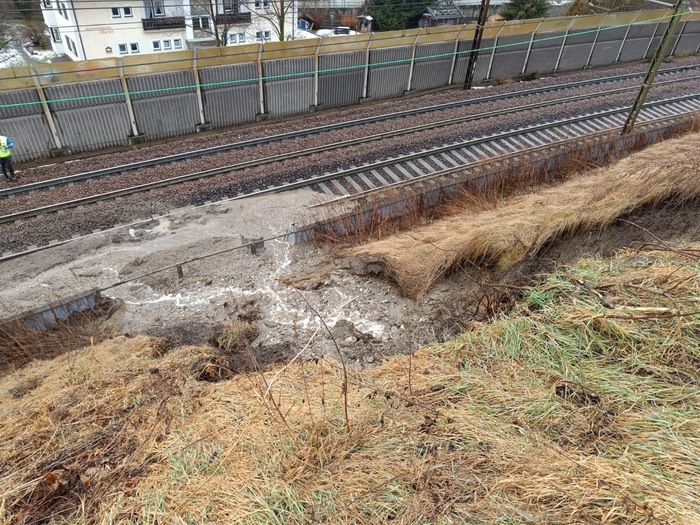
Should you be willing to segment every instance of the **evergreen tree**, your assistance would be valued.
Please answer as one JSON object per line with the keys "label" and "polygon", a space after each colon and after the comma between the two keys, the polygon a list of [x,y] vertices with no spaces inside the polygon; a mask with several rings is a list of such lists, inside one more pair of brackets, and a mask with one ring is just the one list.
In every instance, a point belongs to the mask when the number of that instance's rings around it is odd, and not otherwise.
{"label": "evergreen tree", "polygon": [[533,19],[545,17],[549,8],[549,4],[547,0],[511,0],[502,6],[499,13],[505,20],[524,19]]}
{"label": "evergreen tree", "polygon": [[421,12],[429,5],[431,0],[375,0],[371,2],[369,13],[374,19],[375,23],[375,29],[383,31],[396,30],[400,30],[409,27],[417,27],[417,20],[420,16]]}

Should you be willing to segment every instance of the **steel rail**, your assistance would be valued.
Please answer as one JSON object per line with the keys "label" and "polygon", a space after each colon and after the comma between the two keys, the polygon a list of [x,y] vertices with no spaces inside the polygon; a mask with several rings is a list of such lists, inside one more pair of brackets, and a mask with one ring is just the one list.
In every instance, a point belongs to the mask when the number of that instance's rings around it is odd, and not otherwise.
{"label": "steel rail", "polygon": [[[589,140],[601,137],[605,137],[622,128],[623,124],[617,126],[600,130],[586,135],[553,141],[549,143],[505,154],[495,158],[484,159],[428,173],[421,177],[417,177],[388,185],[367,190],[348,195],[337,196],[333,199],[309,206],[309,208],[321,208],[358,200],[380,193],[388,189],[405,188],[420,184],[433,183],[437,186],[444,188],[463,183],[463,181],[453,182],[444,185],[434,182],[467,170],[477,170],[502,161],[536,153],[541,153],[559,149],[569,144],[573,141],[578,141],[584,138]],[[662,121],[676,119],[680,116],[676,115],[672,117],[666,116],[645,119],[639,126],[645,126],[657,124]],[[490,172],[469,179],[469,181],[491,176]],[[485,137],[490,141],[508,137],[498,136]],[[348,176],[345,172],[335,173],[338,178]],[[537,131],[534,129],[528,129],[524,132]]]}
{"label": "steel rail", "polygon": [[[605,77],[525,90],[519,92],[487,96],[469,100],[452,102],[337,123],[329,124],[313,128],[263,137],[187,152],[106,168],[75,174],[64,177],[35,182],[14,187],[0,189],[0,198],[46,189],[51,189],[58,186],[137,170],[230,151],[265,145],[276,142],[309,136],[331,131],[446,110],[471,106],[489,102],[523,98],[540,94],[573,89],[594,85],[621,81],[643,77],[644,73],[630,73],[624,75]],[[594,94],[582,95],[577,99],[568,97],[543,103],[540,107],[577,100],[638,89],[637,85]],[[664,69],[658,74],[665,75],[700,69],[700,64]],[[686,79],[668,80],[656,83],[656,85],[693,80],[700,77],[691,77]],[[507,113],[532,108],[531,104],[503,110]],[[433,128],[439,125],[450,125],[448,124],[434,124]],[[495,116],[505,113],[494,113]]]}
{"label": "steel rail", "polygon": [[[336,178],[363,172],[371,169],[419,158],[468,146],[485,143],[498,139],[511,137],[555,127],[618,114],[630,110],[628,106],[592,113],[532,126],[525,127],[491,135],[445,145],[395,158],[387,159],[337,172],[325,174],[307,179],[301,179],[295,182],[289,182],[230,198],[227,200],[233,200],[258,195],[301,188]],[[232,170],[230,166],[191,174],[183,175],[99,194],[11,214],[0,216],[0,224],[4,224],[30,218],[65,209],[73,208],[177,184],[212,176]],[[651,108],[700,98],[700,94],[691,94],[647,103],[645,108]],[[332,144],[304,150],[307,155],[309,151],[318,152],[336,148]],[[294,157],[288,154],[266,159],[266,164]],[[257,165],[254,160],[236,165],[236,169]],[[391,131],[380,135],[392,136]],[[300,152],[295,152],[293,156],[299,156]]]}
{"label": "steel rail", "polygon": [[[601,118],[621,114],[629,110],[631,106],[627,106],[607,110],[516,129],[441,146],[395,158],[388,159],[318,176],[311,179],[283,184],[275,188],[269,188],[255,192],[255,196],[270,193],[297,189],[342,177],[345,177],[375,169],[425,157],[462,148],[469,146],[482,144],[505,138],[516,137],[528,133]],[[645,109],[672,104],[688,100],[700,100],[700,93],[651,102],[645,105]],[[573,137],[558,144],[559,145],[602,133],[602,131]],[[460,171],[473,164],[468,163],[446,171]],[[542,147],[538,146],[517,152],[518,156]],[[658,118],[645,120],[643,124],[670,117],[664,116]],[[416,183],[427,179],[420,179],[416,178],[406,182]],[[252,194],[230,198],[232,200],[253,196]],[[425,176],[431,178],[438,175],[436,171]],[[699,112],[698,109],[687,113]],[[502,155],[503,159],[511,155]],[[490,160],[498,160],[500,156]]]}

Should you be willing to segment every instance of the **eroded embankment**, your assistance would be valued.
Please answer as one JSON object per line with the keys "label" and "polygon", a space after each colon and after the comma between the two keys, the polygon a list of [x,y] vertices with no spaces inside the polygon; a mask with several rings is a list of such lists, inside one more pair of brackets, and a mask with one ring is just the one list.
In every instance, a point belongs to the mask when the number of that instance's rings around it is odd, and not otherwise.
{"label": "eroded embankment", "polygon": [[409,356],[395,356],[372,370],[348,369],[332,359],[299,360],[276,369],[232,375],[225,382],[206,382],[191,364],[200,361],[204,349],[194,347],[166,348],[156,339],[121,337],[32,365],[0,379],[0,522],[5,523],[217,523],[268,524],[347,523],[373,525],[389,523],[533,523],[568,524],[697,523],[700,518],[700,448],[699,331],[698,296],[700,245],[625,252],[609,259],[588,259],[554,273],[543,284],[527,289],[511,313],[490,324],[475,324],[472,331],[451,342],[428,347]]}
{"label": "eroded embankment", "polygon": [[440,278],[461,264],[500,267],[514,264],[528,255],[536,254],[543,246],[562,236],[603,229],[624,215],[639,208],[671,199],[690,201],[700,197],[700,161],[697,154],[700,143],[700,134],[695,133],[654,145],[625,159],[614,165],[572,177],[563,183],[498,203],[492,209],[460,213],[426,226],[354,249],[352,253],[367,264],[380,265],[385,275],[392,279],[406,296],[418,297]]}

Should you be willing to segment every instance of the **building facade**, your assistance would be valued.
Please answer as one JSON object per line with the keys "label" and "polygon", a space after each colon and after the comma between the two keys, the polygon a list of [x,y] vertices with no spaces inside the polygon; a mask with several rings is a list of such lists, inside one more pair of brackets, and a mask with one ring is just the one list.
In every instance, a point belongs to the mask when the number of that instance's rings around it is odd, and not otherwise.
{"label": "building facade", "polygon": [[[41,0],[43,16],[50,33],[54,52],[66,55],[73,60],[84,60],[147,53],[158,53],[218,45],[232,45],[293,39],[297,14],[296,0],[133,0],[99,1],[91,0]],[[280,24],[284,33],[280,36]]]}

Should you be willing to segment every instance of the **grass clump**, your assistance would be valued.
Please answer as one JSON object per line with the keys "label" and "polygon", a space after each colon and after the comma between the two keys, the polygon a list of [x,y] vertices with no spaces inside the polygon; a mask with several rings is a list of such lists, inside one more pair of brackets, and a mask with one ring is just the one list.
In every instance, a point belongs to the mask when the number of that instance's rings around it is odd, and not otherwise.
{"label": "grass clump", "polygon": [[222,349],[228,351],[245,348],[249,346],[258,335],[258,328],[256,324],[247,320],[236,319],[231,321],[223,328],[221,332],[216,338],[217,346]]}

